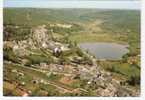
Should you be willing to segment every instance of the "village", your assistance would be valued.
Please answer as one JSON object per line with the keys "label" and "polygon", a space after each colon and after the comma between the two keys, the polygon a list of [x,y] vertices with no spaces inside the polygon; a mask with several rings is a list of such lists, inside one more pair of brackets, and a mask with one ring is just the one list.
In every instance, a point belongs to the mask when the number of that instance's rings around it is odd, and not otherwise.
{"label": "village", "polygon": [[[31,30],[31,32],[27,39],[18,41],[12,40],[14,41],[4,41],[4,49],[6,53],[5,57],[4,66],[4,86],[5,90],[10,91],[3,94],[6,95],[31,96],[39,95],[40,96],[64,96],[64,95],[68,96],[72,95],[73,96],[84,96],[82,95],[89,96],[137,96],[140,92],[137,90],[133,91],[132,89],[128,88],[128,84],[123,80],[117,80],[112,77],[112,73],[108,72],[101,68],[101,66],[97,64],[97,60],[91,55],[86,52],[81,50],[76,44],[69,41],[65,42],[61,42],[54,38],[55,37],[52,28],[49,34],[47,28],[46,30],[46,25],[41,25]],[[56,24],[56,26],[66,28],[71,28],[71,25],[67,26],[66,25]]]}

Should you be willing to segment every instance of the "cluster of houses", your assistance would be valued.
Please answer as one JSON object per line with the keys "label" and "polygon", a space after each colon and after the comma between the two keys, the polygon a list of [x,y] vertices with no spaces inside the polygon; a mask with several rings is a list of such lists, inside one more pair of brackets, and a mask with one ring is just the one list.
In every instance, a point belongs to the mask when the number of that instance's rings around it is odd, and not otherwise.
{"label": "cluster of houses", "polygon": [[50,24],[50,27],[54,27],[67,28],[71,28],[73,26],[70,24],[62,24],[58,23],[56,24]]}
{"label": "cluster of houses", "polygon": [[[98,68],[100,67],[98,65],[97,67],[96,60],[93,60],[94,64],[90,66],[88,65],[78,64],[74,62],[74,66],[73,64],[66,65],[68,64],[63,65],[55,64],[51,64],[47,65],[46,63],[40,63],[39,68],[44,69],[48,69],[46,70],[50,72],[47,73],[47,76],[50,76],[52,72],[54,74],[58,74],[60,73],[65,75],[63,76],[74,78],[77,76],[78,77],[82,80],[87,80],[87,84],[89,85],[93,85],[94,84],[100,86],[96,90],[97,93],[102,96],[116,96],[116,92],[118,91],[116,85],[119,86],[117,82],[116,81],[112,81],[112,77],[110,73],[107,73]],[[40,47],[40,48],[49,49],[52,51],[53,55],[57,57],[58,56],[63,52],[69,50],[69,48],[67,44],[64,44],[50,40],[50,39],[45,28],[46,27],[45,25],[43,26],[38,27],[38,29],[35,29],[34,34],[32,34],[28,40],[14,41],[11,42],[5,41],[4,44],[10,47],[12,47],[14,52],[20,55],[28,55],[29,53],[26,48],[30,48],[37,49]],[[52,28],[54,26],[65,28],[71,28],[72,26],[73,25],[61,24],[51,24]],[[13,69],[12,71],[13,73],[17,73],[18,77],[23,77],[24,75],[24,74],[17,71],[18,70]],[[42,80],[33,79],[32,82],[34,84],[38,84],[39,82],[43,83],[47,83]],[[135,62],[133,58],[130,58],[129,63],[131,63]],[[28,96],[30,94],[26,92],[22,95],[24,96]],[[22,82],[21,85],[25,85],[25,82]],[[38,45],[39,47],[35,46]]]}

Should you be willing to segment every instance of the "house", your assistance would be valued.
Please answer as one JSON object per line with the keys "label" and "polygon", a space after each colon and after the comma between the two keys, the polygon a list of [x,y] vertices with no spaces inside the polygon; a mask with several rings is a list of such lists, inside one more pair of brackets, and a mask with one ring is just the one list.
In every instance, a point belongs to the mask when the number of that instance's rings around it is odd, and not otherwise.
{"label": "house", "polygon": [[45,63],[40,63],[40,67],[43,68],[47,68],[49,66]]}
{"label": "house", "polygon": [[44,41],[42,45],[43,48],[47,48],[47,45]]}
{"label": "house", "polygon": [[73,26],[69,24],[62,24],[58,23],[56,24],[50,24],[50,27],[54,27],[57,26],[55,27],[66,28],[71,28]]}

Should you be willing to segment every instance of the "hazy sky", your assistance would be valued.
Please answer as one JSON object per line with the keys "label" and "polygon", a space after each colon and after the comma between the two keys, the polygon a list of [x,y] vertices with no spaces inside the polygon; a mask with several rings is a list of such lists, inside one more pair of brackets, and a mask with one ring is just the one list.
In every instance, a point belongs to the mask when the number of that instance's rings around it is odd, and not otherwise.
{"label": "hazy sky", "polygon": [[140,9],[141,3],[140,5],[140,1],[127,1],[123,0],[119,1],[120,0],[114,1],[115,0],[111,1],[103,1],[105,0],[101,1],[97,0],[92,1],[74,0],[4,0],[4,7],[26,7],[43,8],[98,8],[102,9],[100,8],[109,9]]}

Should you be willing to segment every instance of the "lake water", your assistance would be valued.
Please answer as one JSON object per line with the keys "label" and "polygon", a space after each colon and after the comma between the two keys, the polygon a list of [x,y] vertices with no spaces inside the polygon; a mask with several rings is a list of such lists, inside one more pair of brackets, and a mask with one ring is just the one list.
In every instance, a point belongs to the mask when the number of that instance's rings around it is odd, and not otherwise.
{"label": "lake water", "polygon": [[123,45],[115,43],[80,43],[79,45],[81,49],[86,50],[93,55],[98,59],[106,59],[113,60],[117,60],[121,59],[123,55],[129,52],[128,48],[127,50],[128,45]]}

